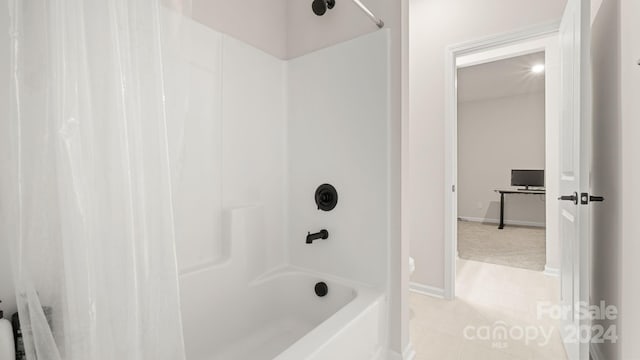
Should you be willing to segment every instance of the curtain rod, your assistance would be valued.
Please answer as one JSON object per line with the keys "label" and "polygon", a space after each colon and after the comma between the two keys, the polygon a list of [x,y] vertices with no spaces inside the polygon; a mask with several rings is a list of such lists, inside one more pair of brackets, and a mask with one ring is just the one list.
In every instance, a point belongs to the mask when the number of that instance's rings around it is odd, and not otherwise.
{"label": "curtain rod", "polygon": [[383,20],[377,17],[359,0],[352,0],[376,25],[380,29],[384,27],[384,23]]}

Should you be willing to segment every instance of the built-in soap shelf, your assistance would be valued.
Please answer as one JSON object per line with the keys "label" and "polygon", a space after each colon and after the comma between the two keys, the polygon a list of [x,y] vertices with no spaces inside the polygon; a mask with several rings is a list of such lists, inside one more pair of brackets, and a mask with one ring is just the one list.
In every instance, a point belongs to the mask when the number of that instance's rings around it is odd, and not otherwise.
{"label": "built-in soap shelf", "polygon": [[[264,254],[266,250],[266,241],[251,241],[251,239],[259,239],[264,233],[264,207],[260,204],[249,204],[227,208],[222,211],[222,227],[219,242],[215,248],[217,250],[215,254],[211,254],[206,261],[186,266],[180,268],[180,275],[184,276],[218,268],[233,268],[239,272],[246,273],[251,277],[263,272],[266,266]],[[250,242],[251,246],[247,246]]]}

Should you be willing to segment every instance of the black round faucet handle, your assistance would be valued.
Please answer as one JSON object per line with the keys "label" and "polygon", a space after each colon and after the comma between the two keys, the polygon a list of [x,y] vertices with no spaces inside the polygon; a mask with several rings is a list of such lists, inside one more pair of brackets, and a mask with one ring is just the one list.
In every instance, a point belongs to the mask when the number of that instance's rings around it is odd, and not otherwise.
{"label": "black round faucet handle", "polygon": [[328,211],[333,210],[336,206],[338,201],[338,197],[337,190],[330,184],[322,184],[316,189],[315,196],[315,202],[319,210]]}

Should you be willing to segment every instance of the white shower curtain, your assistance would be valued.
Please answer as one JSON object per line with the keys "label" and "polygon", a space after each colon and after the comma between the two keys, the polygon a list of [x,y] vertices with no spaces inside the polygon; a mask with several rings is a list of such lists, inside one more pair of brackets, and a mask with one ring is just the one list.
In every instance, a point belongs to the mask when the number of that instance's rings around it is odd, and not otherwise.
{"label": "white shower curtain", "polygon": [[[11,18],[12,58],[12,114],[2,130],[2,236],[10,243],[20,318],[28,360],[121,360],[132,359],[175,360],[184,359],[173,223],[165,95],[169,58],[175,66],[180,43],[181,16],[190,9],[186,1],[136,0],[8,0]],[[179,68],[171,67],[172,77]]]}

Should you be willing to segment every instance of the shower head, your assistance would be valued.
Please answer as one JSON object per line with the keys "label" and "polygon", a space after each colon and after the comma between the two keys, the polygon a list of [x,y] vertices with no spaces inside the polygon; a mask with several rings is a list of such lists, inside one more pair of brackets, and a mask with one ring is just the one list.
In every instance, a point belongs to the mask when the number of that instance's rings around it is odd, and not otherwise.
{"label": "shower head", "polygon": [[312,5],[312,9],[314,13],[318,16],[322,16],[326,13],[327,9],[332,9],[335,5],[335,0],[313,0]]}

